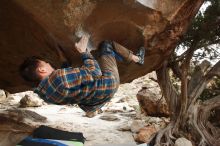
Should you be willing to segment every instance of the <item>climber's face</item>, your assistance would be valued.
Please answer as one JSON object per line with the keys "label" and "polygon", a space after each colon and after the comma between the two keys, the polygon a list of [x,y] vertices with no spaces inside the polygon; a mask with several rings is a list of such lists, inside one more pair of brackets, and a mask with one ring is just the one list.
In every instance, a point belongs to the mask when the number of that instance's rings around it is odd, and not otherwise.
{"label": "climber's face", "polygon": [[43,61],[39,60],[39,62],[38,66],[36,70],[37,74],[40,76],[41,80],[48,76],[55,70],[50,64],[50,63]]}

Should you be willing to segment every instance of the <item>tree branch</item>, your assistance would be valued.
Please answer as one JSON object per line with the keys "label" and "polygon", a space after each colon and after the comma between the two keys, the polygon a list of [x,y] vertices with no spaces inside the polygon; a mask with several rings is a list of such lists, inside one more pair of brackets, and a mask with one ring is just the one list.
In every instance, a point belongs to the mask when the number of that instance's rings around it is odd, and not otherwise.
{"label": "tree branch", "polygon": [[169,60],[168,68],[169,66],[172,70],[175,76],[179,78],[180,80],[182,73],[181,75],[181,70],[179,65],[178,62],[179,61],[176,61],[175,57],[176,57],[174,53],[171,57],[171,60]]}
{"label": "tree branch", "polygon": [[220,77],[220,61],[218,61],[206,75],[202,78],[201,79],[200,81],[194,89],[189,95],[189,98],[192,99],[190,104],[194,105],[193,104],[197,101],[196,100],[201,94],[206,87],[206,86],[211,79],[215,76],[216,76]]}
{"label": "tree branch", "polygon": [[[188,50],[186,56],[186,57],[182,64],[182,70],[181,85],[182,85],[181,88],[181,94],[182,92],[181,100],[182,104],[187,103],[184,105],[187,105],[188,88],[187,87],[188,81],[187,79],[188,73],[190,66],[190,62],[193,56],[194,52],[196,49],[197,42],[195,41],[194,41],[191,46]],[[186,106],[185,109],[182,111],[186,111]]]}
{"label": "tree branch", "polygon": [[[220,108],[220,95],[217,96],[211,99],[206,101],[199,107],[198,120],[198,125],[200,129],[203,132],[205,139],[209,145],[217,146],[219,144],[216,142],[220,140],[220,133],[213,133],[206,127],[210,127],[210,124],[209,119],[211,111],[214,109]],[[213,127],[212,124],[211,127]],[[216,128],[215,131],[217,130]],[[219,131],[219,128],[218,129]]]}
{"label": "tree branch", "polygon": [[183,113],[186,113],[188,108],[188,86],[187,88],[188,82],[188,73],[190,66],[190,60],[191,60],[193,55],[196,48],[196,46],[197,42],[195,40],[192,44],[192,46],[187,50],[189,50],[184,61],[183,62],[181,67],[182,67],[181,84],[181,92],[180,101],[181,105],[180,108],[180,112],[177,118],[177,120],[175,124],[174,131],[175,133],[178,132],[178,128],[183,128],[184,124],[185,123],[181,123],[181,121],[186,121],[187,115]]}
{"label": "tree branch", "polygon": [[210,71],[206,76],[208,79],[212,78],[214,76],[220,77],[220,61],[218,61],[213,67]]}
{"label": "tree branch", "polygon": [[165,62],[161,68],[156,71],[159,85],[160,85],[160,87],[165,98],[167,103],[169,106],[170,113],[171,115],[171,119],[175,117],[178,113],[179,109],[178,110],[180,102],[179,101],[178,97],[178,93],[174,87],[172,83],[169,75],[167,66],[167,62]]}
{"label": "tree branch", "polygon": [[192,99],[193,98],[189,96],[191,93],[192,95],[192,93],[195,88],[200,82],[201,80],[204,76],[207,71],[211,65],[212,64],[208,61],[207,60],[203,61],[200,65],[196,67],[194,73],[192,75],[190,80],[188,84],[188,91],[189,101],[188,106],[191,103]]}

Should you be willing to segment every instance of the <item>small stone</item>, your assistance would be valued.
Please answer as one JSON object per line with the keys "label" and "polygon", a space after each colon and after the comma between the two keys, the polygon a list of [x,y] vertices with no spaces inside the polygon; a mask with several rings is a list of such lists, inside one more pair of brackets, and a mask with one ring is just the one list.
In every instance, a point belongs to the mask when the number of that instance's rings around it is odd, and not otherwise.
{"label": "small stone", "polygon": [[175,145],[173,146],[192,146],[191,140],[190,142],[188,139],[187,139],[183,137],[182,138],[178,138],[175,142]]}
{"label": "small stone", "polygon": [[155,127],[151,125],[151,126],[141,128],[138,134],[134,137],[135,139],[135,141],[142,143],[149,143],[151,138],[157,131]]}
{"label": "small stone", "polygon": [[120,120],[117,116],[109,114],[108,114],[101,116],[100,119],[108,121],[113,121]]}
{"label": "small stone", "polygon": [[22,108],[29,107],[39,107],[43,105],[44,104],[43,100],[38,97],[33,95],[34,96],[26,95],[20,100],[20,107],[24,107]]}
{"label": "small stone", "polygon": [[132,122],[134,123],[131,124],[131,131],[134,133],[140,132],[138,131],[145,126],[145,122],[144,122],[140,120],[136,120]]}
{"label": "small stone", "polygon": [[130,131],[131,129],[129,125],[127,124],[125,124],[120,126],[116,129],[118,130],[121,131]]}

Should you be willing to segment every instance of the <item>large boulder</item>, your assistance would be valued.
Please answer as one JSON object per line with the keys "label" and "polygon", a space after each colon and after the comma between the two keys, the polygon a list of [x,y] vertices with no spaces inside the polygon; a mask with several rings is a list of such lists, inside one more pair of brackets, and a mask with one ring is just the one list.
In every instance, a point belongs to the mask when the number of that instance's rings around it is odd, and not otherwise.
{"label": "large boulder", "polygon": [[160,87],[159,89],[158,85],[154,86],[153,88],[148,85],[147,85],[144,87],[138,92],[137,97],[138,101],[142,111],[147,115],[149,116],[164,117],[168,117],[169,115],[168,105],[167,104],[164,97],[162,96],[160,92]]}
{"label": "large boulder", "polygon": [[45,123],[47,119],[47,118],[40,115],[35,112],[27,110],[23,110],[17,109],[13,108],[15,109],[1,110],[0,113],[0,140],[1,138],[0,145],[3,146],[13,146],[15,145],[24,138],[32,133],[34,129],[38,127],[40,123]]}
{"label": "large boulder", "polygon": [[180,37],[186,30],[190,21],[195,15],[204,0],[166,0],[162,1],[158,0],[60,0],[56,1],[50,0],[0,0],[0,51],[1,49],[0,58],[1,58],[0,65],[1,74],[0,79],[0,87],[12,92],[22,91],[29,88],[23,80],[19,77],[18,68],[19,64],[28,56],[37,55],[44,57],[52,62],[56,66],[60,66],[60,62],[55,48],[62,47],[68,60],[73,63],[73,67],[81,64],[80,55],[73,47],[79,35],[85,31],[91,35],[91,45],[94,49],[100,41],[106,39],[110,39],[118,42],[135,52],[139,46],[144,46],[148,48],[147,54],[145,58],[146,64],[141,67],[135,64],[126,65],[119,64],[120,75],[122,82],[128,82],[149,72],[158,68],[165,59],[167,59],[174,49]]}

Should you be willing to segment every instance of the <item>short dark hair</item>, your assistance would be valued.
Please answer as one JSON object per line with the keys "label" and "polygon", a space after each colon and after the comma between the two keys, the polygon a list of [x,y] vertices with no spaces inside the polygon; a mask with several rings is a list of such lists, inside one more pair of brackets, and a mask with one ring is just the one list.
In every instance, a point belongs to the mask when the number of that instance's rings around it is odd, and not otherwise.
{"label": "short dark hair", "polygon": [[22,64],[21,64],[19,68],[19,72],[23,79],[29,82],[35,83],[39,83],[40,81],[41,80],[39,75],[37,74],[36,70],[39,65],[39,61],[44,60],[41,57],[37,56],[34,56],[26,58]]}

